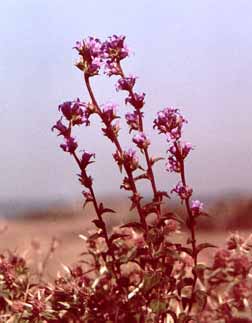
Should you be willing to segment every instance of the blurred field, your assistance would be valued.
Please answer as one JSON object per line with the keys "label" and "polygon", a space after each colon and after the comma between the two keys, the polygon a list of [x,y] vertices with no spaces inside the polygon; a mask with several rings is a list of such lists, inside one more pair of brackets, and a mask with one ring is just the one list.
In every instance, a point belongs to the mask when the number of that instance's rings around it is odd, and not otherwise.
{"label": "blurred field", "polygon": [[[35,269],[47,256],[53,241],[55,249],[54,255],[47,260],[46,275],[54,277],[57,271],[64,271],[61,264],[68,265],[75,263],[81,259],[79,255],[84,249],[83,241],[77,236],[81,234],[87,235],[94,227],[91,221],[95,216],[91,205],[83,211],[81,202],[62,207],[47,208],[38,210],[34,209],[18,215],[16,217],[0,218],[0,251],[8,250],[15,251],[19,254],[25,255],[30,265]],[[200,225],[198,237],[200,241],[207,241],[219,245],[223,243],[229,232],[238,230],[243,232],[247,236],[252,230],[252,200],[248,198],[237,198],[231,197],[224,199],[209,201],[208,206],[206,211],[210,213],[212,217],[202,219]],[[128,204],[120,200],[106,199],[105,205],[118,211],[118,214],[107,214],[105,218],[109,228],[124,223],[125,219],[134,218],[134,214],[129,214],[128,209]],[[175,206],[169,207],[183,216],[183,208]],[[185,240],[188,236],[183,233],[179,239]]]}

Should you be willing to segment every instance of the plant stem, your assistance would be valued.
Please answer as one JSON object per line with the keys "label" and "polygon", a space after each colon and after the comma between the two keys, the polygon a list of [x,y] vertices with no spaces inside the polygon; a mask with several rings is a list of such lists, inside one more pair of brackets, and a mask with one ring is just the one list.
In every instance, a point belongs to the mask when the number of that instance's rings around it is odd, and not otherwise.
{"label": "plant stem", "polygon": [[[198,265],[197,264],[197,252],[196,239],[195,224],[195,220],[192,213],[190,206],[190,197],[185,198],[185,203],[188,216],[188,220],[187,225],[190,231],[191,235],[192,255],[193,260],[194,262],[194,266]],[[184,160],[181,155],[180,162],[180,170],[181,180],[184,187],[188,186],[187,185],[186,182],[185,171]],[[195,290],[197,279],[197,275],[194,270],[193,273],[193,281],[191,295],[191,301],[189,306],[188,313],[190,313],[193,304],[192,300],[193,294]],[[180,156],[180,150],[178,144],[178,142],[175,142],[174,145],[176,149]]]}
{"label": "plant stem", "polygon": [[[160,202],[160,198],[158,195],[158,193],[154,175],[152,167],[150,160],[148,149],[148,147],[147,147],[143,149],[147,165],[147,171],[148,177],[151,183],[153,194],[153,200],[156,202]],[[135,110],[137,113],[139,121],[139,129],[142,133],[144,130],[142,113],[139,109],[135,109]],[[125,75],[119,61],[118,66],[118,67],[120,71],[120,75],[123,79],[125,76]],[[160,205],[158,205],[157,212],[157,217],[159,221],[161,214],[161,209]],[[128,89],[130,90],[128,91],[131,97],[134,98],[134,93],[132,89]]]}
{"label": "plant stem", "polygon": [[[112,257],[113,261],[113,265],[118,263],[117,262],[113,251],[113,249],[109,240],[107,229],[104,221],[103,220],[98,204],[92,185],[91,184],[88,188],[92,197],[92,200],[98,219],[102,225],[102,230],[103,234],[109,253]],[[73,156],[80,169],[85,177],[88,178],[88,176],[85,170],[82,169],[80,160],[79,159],[75,152],[73,152]],[[118,279],[118,275],[120,275],[120,265],[117,265],[117,270],[115,270],[114,266],[112,266],[112,270],[116,279]]]}
{"label": "plant stem", "polygon": [[[89,76],[84,73],[84,78],[92,103],[96,108],[100,117],[107,127],[109,126],[103,118],[102,116],[102,112],[96,100],[92,89],[90,84],[89,77]],[[127,174],[134,197],[135,196],[139,195],[132,175],[132,171],[127,168],[125,164],[124,163],[124,168]],[[140,219],[141,223],[144,227],[147,235],[148,227],[143,212],[140,201],[136,201],[136,205],[137,209]],[[118,151],[119,151],[121,155],[123,152],[122,148],[116,136],[114,136],[113,141]]]}

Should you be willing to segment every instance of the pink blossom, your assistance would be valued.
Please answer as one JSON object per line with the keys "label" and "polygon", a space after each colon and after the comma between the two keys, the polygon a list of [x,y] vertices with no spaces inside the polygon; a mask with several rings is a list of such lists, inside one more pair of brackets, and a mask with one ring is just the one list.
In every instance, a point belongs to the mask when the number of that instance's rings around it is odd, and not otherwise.
{"label": "pink blossom", "polygon": [[121,35],[121,36],[114,35],[107,38],[109,39],[102,44],[102,48],[103,56],[110,62],[116,61],[117,62],[127,57],[129,53],[129,51],[127,47],[124,42],[125,38],[126,37]]}
{"label": "pink blossom", "polygon": [[118,63],[113,61],[112,62],[108,61],[110,62],[106,62],[105,67],[105,71],[104,69],[105,74],[109,76],[109,77],[113,75],[120,75],[121,73],[120,67],[119,67]]}
{"label": "pink blossom", "polygon": [[130,91],[132,90],[135,84],[136,78],[135,76],[130,76],[126,77],[123,77],[118,80],[116,84],[116,89],[117,91],[121,90]]}
{"label": "pink blossom", "polygon": [[113,156],[118,165],[121,170],[123,164],[127,170],[133,171],[136,170],[139,166],[139,160],[136,154],[136,151],[130,148],[128,151],[123,151],[122,155],[119,151],[115,151],[117,152],[113,154]]}
{"label": "pink blossom", "polygon": [[203,208],[203,203],[198,200],[193,200],[191,205],[191,209],[193,213],[193,215],[199,215]]}
{"label": "pink blossom", "polygon": [[101,43],[99,39],[96,39],[92,37],[88,37],[88,38],[82,41],[80,41],[76,42],[76,46],[74,47],[78,52],[80,56],[80,60],[76,65],[78,68],[85,72],[85,74],[90,75],[88,76],[93,76],[98,74],[102,64],[102,58]]}
{"label": "pink blossom", "polygon": [[119,117],[116,115],[116,111],[118,106],[114,103],[109,103],[105,105],[104,105],[102,109],[102,118],[105,124],[109,124],[115,119]]}
{"label": "pink blossom", "polygon": [[112,142],[114,142],[116,137],[117,137],[120,129],[120,124],[118,120],[113,120],[110,124],[106,124],[106,127],[104,128],[102,128],[102,130],[105,136],[109,138]]}
{"label": "pink blossom", "polygon": [[129,94],[129,96],[125,99],[125,103],[128,104],[128,103],[135,107],[135,109],[139,110],[143,107],[145,102],[144,103],[145,93],[139,93],[141,94],[135,93],[131,94]]}
{"label": "pink blossom", "polygon": [[171,172],[175,172],[179,173],[181,170],[180,162],[179,162],[175,156],[169,156],[167,160],[166,167],[167,171]]}
{"label": "pink blossom", "polygon": [[193,191],[191,187],[187,186],[184,186],[181,182],[179,183],[175,186],[176,187],[172,189],[171,192],[172,193],[174,192],[178,194],[181,199],[182,200],[183,200],[187,199],[191,197]]}
{"label": "pink blossom", "polygon": [[97,38],[89,37],[86,39],[81,41],[77,41],[75,47],[74,47],[79,53],[81,55],[88,59],[90,59],[93,57],[97,57],[102,53],[101,50],[101,45],[102,47],[101,41]]}
{"label": "pink blossom", "polygon": [[88,124],[88,120],[86,119],[85,110],[87,107],[87,105],[86,104],[82,102],[81,103],[78,97],[76,101],[69,101],[62,103],[64,104],[59,105],[59,111],[61,111],[64,117],[69,121],[71,121],[72,125],[80,125],[84,123]]}
{"label": "pink blossom", "polygon": [[64,150],[62,151],[69,152],[71,154],[73,154],[77,148],[78,146],[78,144],[77,143],[73,137],[70,137],[66,139],[65,144],[61,144],[60,147]]}
{"label": "pink blossom", "polygon": [[[139,130],[140,127],[139,122],[139,113],[138,115],[137,111],[136,111],[131,112],[133,113],[129,112],[125,114],[125,118],[127,123],[130,127],[130,133],[133,130]],[[143,115],[143,113],[141,113],[141,118]]]}
{"label": "pink blossom", "polygon": [[172,107],[168,107],[158,113],[157,117],[154,121],[154,128],[158,129],[160,133],[163,133],[167,135],[169,139],[175,140],[179,139],[181,136],[181,132],[183,123],[187,122],[186,121],[182,115],[180,114],[179,109],[174,108]]}
{"label": "pink blossom", "polygon": [[192,149],[192,147],[191,143],[187,142],[183,142],[177,141],[176,142],[172,142],[172,143],[169,148],[168,151],[171,155],[175,156],[175,158],[179,161],[180,161],[184,160]]}
{"label": "pink blossom", "polygon": [[124,151],[123,156],[125,165],[132,171],[138,168],[139,166],[139,160],[136,154],[136,151],[130,148],[128,151]]}
{"label": "pink blossom", "polygon": [[146,149],[150,144],[150,139],[142,132],[140,132],[133,137],[133,141],[138,147],[138,148],[142,149]]}
{"label": "pink blossom", "polygon": [[80,163],[82,171],[83,170],[85,170],[87,166],[88,165],[94,161],[90,161],[92,157],[95,158],[95,154],[93,153],[89,153],[89,152],[84,150]]}
{"label": "pink blossom", "polygon": [[57,121],[55,125],[52,128],[52,132],[55,129],[59,131],[58,136],[62,135],[63,137],[68,138],[70,135],[70,129],[63,124],[61,120],[63,119],[61,117],[61,119]]}
{"label": "pink blossom", "polygon": [[192,144],[188,142],[183,142],[183,144],[182,142],[180,146],[181,152],[181,156],[184,160],[185,159],[192,149]]}

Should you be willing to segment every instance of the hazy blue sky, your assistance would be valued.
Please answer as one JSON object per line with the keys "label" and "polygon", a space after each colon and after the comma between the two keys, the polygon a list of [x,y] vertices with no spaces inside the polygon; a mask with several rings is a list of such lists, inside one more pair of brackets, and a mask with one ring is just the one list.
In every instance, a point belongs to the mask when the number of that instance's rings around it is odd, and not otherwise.
{"label": "hazy blue sky", "polygon": [[[134,0],[122,1],[74,0],[70,1],[56,0],[6,0],[0,2],[0,106],[1,116],[0,139],[1,143],[0,158],[1,189],[0,199],[55,199],[79,197],[81,189],[75,176],[77,169],[70,157],[58,148],[60,141],[49,129],[59,117],[57,106],[63,101],[78,97],[87,101],[87,94],[83,87],[81,74],[73,65],[77,55],[72,49],[75,41],[93,35],[102,38],[115,33],[127,35],[127,43],[134,53],[124,64],[126,72],[138,75],[137,90],[146,92],[146,127],[151,130],[151,121],[158,110],[170,105],[180,106],[189,121],[184,137],[194,143],[195,149],[187,163],[189,183],[195,187],[196,193],[215,193],[233,190],[246,190],[251,192],[252,172],[252,138],[251,134],[252,116],[252,1],[218,0],[190,1],[164,1]],[[100,192],[116,191],[120,183],[120,176],[115,165],[111,163],[113,148],[99,133],[99,125],[91,129],[78,131],[83,148],[96,152],[97,162],[90,169],[95,180],[95,188]],[[100,104],[112,100],[122,104],[122,96],[116,94],[113,88],[116,79],[108,81],[100,77],[93,81]],[[176,179],[163,171],[163,164],[156,169],[161,188],[169,190]],[[155,135],[151,152],[165,156],[166,146],[164,138]],[[129,147],[130,143],[123,131],[122,138],[125,147]],[[122,114],[129,109],[121,105]]]}

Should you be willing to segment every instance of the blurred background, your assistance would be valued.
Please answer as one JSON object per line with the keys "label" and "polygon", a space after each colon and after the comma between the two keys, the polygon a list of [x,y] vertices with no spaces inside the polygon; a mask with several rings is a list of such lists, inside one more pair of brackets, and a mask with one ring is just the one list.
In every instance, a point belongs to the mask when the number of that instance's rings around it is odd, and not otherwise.
{"label": "blurred background", "polygon": [[[216,216],[222,216],[224,223],[243,213],[245,226],[251,223],[252,163],[251,121],[252,117],[252,36],[252,1],[209,0],[171,1],[163,0],[156,2],[148,0],[109,1],[79,0],[66,1],[54,0],[8,0],[0,2],[0,105],[1,119],[0,136],[1,140],[0,161],[1,186],[0,195],[0,215],[4,222],[12,216],[22,218],[26,215],[40,214],[42,219],[51,214],[81,212],[81,188],[76,177],[77,169],[72,159],[59,148],[62,139],[51,132],[51,127],[59,118],[58,105],[64,101],[79,98],[84,101],[88,100],[81,73],[73,65],[78,56],[72,48],[77,40],[92,36],[103,39],[112,34],[126,35],[126,41],[131,51],[130,57],[122,63],[126,73],[139,76],[136,87],[137,91],[146,92],[145,119],[146,128],[152,138],[151,155],[166,156],[166,141],[152,130],[152,122],[157,112],[168,106],[179,106],[189,122],[185,129],[184,138],[192,143],[195,148],[188,159],[186,166],[188,182],[194,189],[194,197],[204,200],[207,209],[211,209],[216,223]],[[96,153],[96,163],[89,167],[98,196],[108,201],[122,201],[128,195],[119,190],[122,178],[112,160],[113,146],[101,135],[100,122],[94,120],[92,127],[79,129],[76,134],[82,148]],[[95,77],[93,83],[99,103],[114,101],[120,104],[120,115],[124,115],[129,108],[123,105],[123,95],[115,93],[115,78]],[[165,164],[161,163],[154,169],[160,189],[170,191],[178,180],[177,176],[169,175],[165,170]],[[125,148],[129,148],[131,144],[126,128],[121,131],[121,140]],[[140,189],[148,197],[150,188],[143,184]],[[119,210],[123,209],[120,203]]]}

